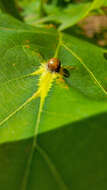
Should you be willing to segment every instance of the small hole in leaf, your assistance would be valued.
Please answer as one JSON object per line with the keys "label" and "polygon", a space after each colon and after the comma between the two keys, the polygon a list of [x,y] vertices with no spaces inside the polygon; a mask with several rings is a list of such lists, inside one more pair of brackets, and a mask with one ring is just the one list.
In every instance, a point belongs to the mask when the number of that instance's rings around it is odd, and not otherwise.
{"label": "small hole in leaf", "polygon": [[68,78],[70,75],[69,71],[68,70],[64,68],[63,71],[64,75],[63,73],[64,77]]}
{"label": "small hole in leaf", "polygon": [[104,57],[107,61],[107,53],[104,53]]}

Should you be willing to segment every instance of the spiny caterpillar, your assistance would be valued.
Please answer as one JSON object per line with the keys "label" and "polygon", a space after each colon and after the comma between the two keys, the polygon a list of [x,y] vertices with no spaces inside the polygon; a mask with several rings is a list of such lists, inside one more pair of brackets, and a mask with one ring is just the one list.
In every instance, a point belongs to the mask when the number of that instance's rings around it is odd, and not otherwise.
{"label": "spiny caterpillar", "polygon": [[68,71],[65,69],[61,67],[61,64],[59,59],[57,58],[51,58],[48,62],[42,63],[41,64],[38,70],[34,71],[34,72],[27,75],[25,77],[33,76],[38,75],[40,75],[38,85],[38,90],[30,97],[20,106],[8,116],[0,123],[0,125],[2,125],[25,106],[26,105],[34,99],[40,97],[40,104],[38,116],[37,122],[37,126],[39,125],[40,119],[40,114],[41,114],[45,99],[52,85],[54,80],[58,78],[61,79],[61,83],[64,82],[63,77],[63,76],[68,77]]}

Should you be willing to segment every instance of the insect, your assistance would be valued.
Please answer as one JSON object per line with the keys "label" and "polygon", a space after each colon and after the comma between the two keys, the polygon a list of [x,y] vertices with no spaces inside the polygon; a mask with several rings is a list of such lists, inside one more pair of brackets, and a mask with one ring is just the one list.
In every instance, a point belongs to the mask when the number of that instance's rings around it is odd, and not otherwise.
{"label": "insect", "polygon": [[59,72],[61,67],[61,64],[59,59],[57,58],[52,58],[48,61],[47,66],[47,68],[52,72]]}
{"label": "insect", "polygon": [[66,68],[62,68],[61,65],[61,63],[59,59],[57,58],[52,58],[48,61],[47,66],[47,67],[50,72],[54,72],[59,73],[65,77],[69,77],[69,72]]}
{"label": "insect", "polygon": [[68,70],[62,67],[61,68],[61,63],[59,59],[57,58],[52,58],[48,60],[50,61],[44,62],[46,63],[41,63],[40,67],[35,71],[25,76],[26,77],[40,75],[39,78],[38,83],[38,87],[37,91],[33,93],[31,97],[30,97],[20,106],[7,117],[0,123],[0,125],[2,125],[10,118],[20,110],[28,104],[28,103],[37,98],[40,97],[40,106],[38,116],[37,127],[37,129],[39,124],[40,118],[40,117],[44,103],[46,96],[47,96],[50,89],[52,87],[53,81],[59,78],[62,84],[62,80],[64,83],[63,76],[68,77]]}

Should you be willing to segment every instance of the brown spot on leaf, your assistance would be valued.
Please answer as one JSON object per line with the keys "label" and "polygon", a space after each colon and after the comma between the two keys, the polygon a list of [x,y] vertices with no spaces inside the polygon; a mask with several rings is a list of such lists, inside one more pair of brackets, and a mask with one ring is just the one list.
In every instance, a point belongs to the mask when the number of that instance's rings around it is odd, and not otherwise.
{"label": "brown spot on leaf", "polygon": [[56,26],[52,24],[49,24],[47,25],[46,26],[47,29],[53,28],[56,28]]}
{"label": "brown spot on leaf", "polygon": [[27,40],[24,42],[28,43],[31,41]]}
{"label": "brown spot on leaf", "polygon": [[29,45],[25,45],[26,48],[30,48],[30,46]]}

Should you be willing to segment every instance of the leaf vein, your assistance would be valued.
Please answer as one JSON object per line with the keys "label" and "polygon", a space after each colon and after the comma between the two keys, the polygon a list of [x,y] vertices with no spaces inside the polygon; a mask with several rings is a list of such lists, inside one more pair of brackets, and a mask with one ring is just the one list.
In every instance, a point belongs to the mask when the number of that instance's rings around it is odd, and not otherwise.
{"label": "leaf vein", "polygon": [[86,66],[81,58],[70,48],[64,43],[62,43],[62,46],[74,56],[81,64],[82,66],[83,64],[83,66],[87,72],[88,72],[91,77],[95,82],[100,89],[102,90],[105,95],[107,95],[107,93],[105,89],[104,88],[96,78],[92,71]]}
{"label": "leaf vein", "polygon": [[50,169],[50,170],[52,173],[56,181],[59,185],[59,186],[61,189],[62,190],[68,190],[68,188],[64,182],[61,176],[55,166],[52,161],[49,157],[49,156],[44,149],[42,149],[37,143],[36,147],[38,151],[47,164]]}

